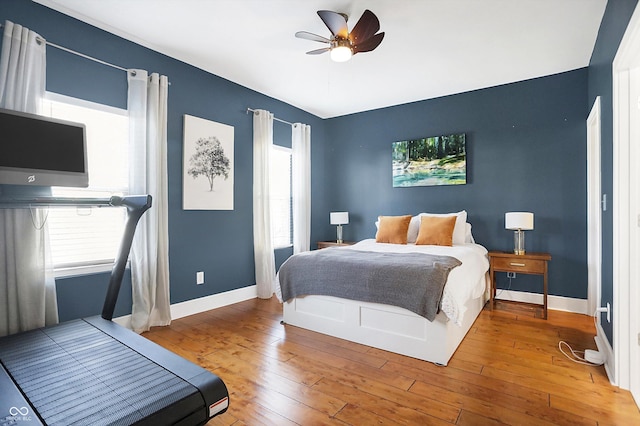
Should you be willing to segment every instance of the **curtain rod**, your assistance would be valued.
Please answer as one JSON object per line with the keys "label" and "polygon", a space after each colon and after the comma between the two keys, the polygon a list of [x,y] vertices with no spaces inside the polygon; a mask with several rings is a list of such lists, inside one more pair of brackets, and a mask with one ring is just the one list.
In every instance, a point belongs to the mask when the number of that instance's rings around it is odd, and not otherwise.
{"label": "curtain rod", "polygon": [[[46,40],[39,36],[35,38],[38,43],[44,43],[49,46],[56,48],[89,60],[104,65],[126,72],[130,71],[129,69],[113,64],[82,53],[76,51],[56,44]],[[135,70],[131,70],[133,76],[136,76]],[[0,28],[4,28],[4,24],[0,23]],[[167,84],[171,85],[171,81]]]}
{"label": "curtain rod", "polygon": [[[38,43],[43,43],[43,42],[47,45],[67,52],[104,65],[127,72],[129,71],[126,68],[113,64],[107,62],[87,55],[73,50],[56,44],[48,41],[39,36],[35,38]],[[4,28],[4,24],[0,23],[0,28]]]}
{"label": "curtain rod", "polygon": [[[274,115],[274,120],[291,126],[293,127],[295,124],[278,118],[277,119]],[[250,112],[256,112],[256,110],[251,108],[247,108],[247,114]]]}
{"label": "curtain rod", "polygon": [[130,71],[123,67],[113,64],[107,62],[87,55],[73,50],[53,43],[45,40],[46,45],[51,46],[56,48],[67,52],[104,65],[126,72]]}

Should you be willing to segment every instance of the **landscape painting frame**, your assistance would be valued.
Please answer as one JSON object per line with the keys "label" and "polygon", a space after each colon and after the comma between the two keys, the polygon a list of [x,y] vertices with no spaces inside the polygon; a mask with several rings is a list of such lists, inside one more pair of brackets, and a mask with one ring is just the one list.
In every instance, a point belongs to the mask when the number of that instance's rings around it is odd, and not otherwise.
{"label": "landscape painting frame", "polygon": [[183,141],[183,210],[234,210],[234,127],[232,126],[184,114]]}
{"label": "landscape painting frame", "polygon": [[466,168],[466,133],[458,133],[446,135],[436,136],[417,139],[392,142],[392,175],[393,187],[404,187],[450,185],[462,185],[467,183]]}

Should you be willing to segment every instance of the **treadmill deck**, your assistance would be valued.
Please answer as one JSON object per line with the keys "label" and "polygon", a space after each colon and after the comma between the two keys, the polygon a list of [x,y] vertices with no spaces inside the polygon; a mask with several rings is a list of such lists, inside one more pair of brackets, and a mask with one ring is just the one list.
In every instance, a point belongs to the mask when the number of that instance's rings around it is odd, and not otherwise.
{"label": "treadmill deck", "polygon": [[[69,322],[48,328],[35,330],[3,338],[0,347],[0,361],[45,423],[51,425],[89,424],[94,425],[121,424],[126,425],[137,423],[168,406],[178,403],[190,413],[205,404],[197,388],[189,383],[83,319]],[[163,423],[170,419],[163,416]]]}

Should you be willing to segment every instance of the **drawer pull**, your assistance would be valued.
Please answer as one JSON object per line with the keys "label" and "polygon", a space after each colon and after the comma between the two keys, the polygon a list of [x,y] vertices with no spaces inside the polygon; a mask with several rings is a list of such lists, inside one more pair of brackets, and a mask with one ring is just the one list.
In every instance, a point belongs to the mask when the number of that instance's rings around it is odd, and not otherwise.
{"label": "drawer pull", "polygon": [[527,264],[521,263],[517,263],[511,262],[510,265],[513,266],[525,267],[526,265]]}

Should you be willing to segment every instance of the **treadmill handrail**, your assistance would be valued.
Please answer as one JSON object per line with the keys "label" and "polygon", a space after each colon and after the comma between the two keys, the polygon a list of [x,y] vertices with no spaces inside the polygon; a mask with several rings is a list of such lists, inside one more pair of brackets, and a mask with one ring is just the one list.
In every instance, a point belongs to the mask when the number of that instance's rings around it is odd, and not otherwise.
{"label": "treadmill handrail", "polygon": [[141,195],[139,196],[111,197],[110,203],[114,206],[123,206],[127,208],[127,215],[124,232],[111,274],[106,296],[101,316],[106,320],[112,320],[127,261],[132,244],[138,222],[142,216],[152,205],[152,199],[151,195]]}
{"label": "treadmill handrail", "polygon": [[21,208],[78,206],[93,207],[124,207],[128,210],[124,233],[113,266],[102,312],[102,318],[108,320],[112,319],[127,261],[137,225],[141,217],[152,205],[152,195],[130,195],[128,196],[112,196],[108,198],[85,198],[44,196],[28,198],[10,198],[0,197],[0,208]]}

